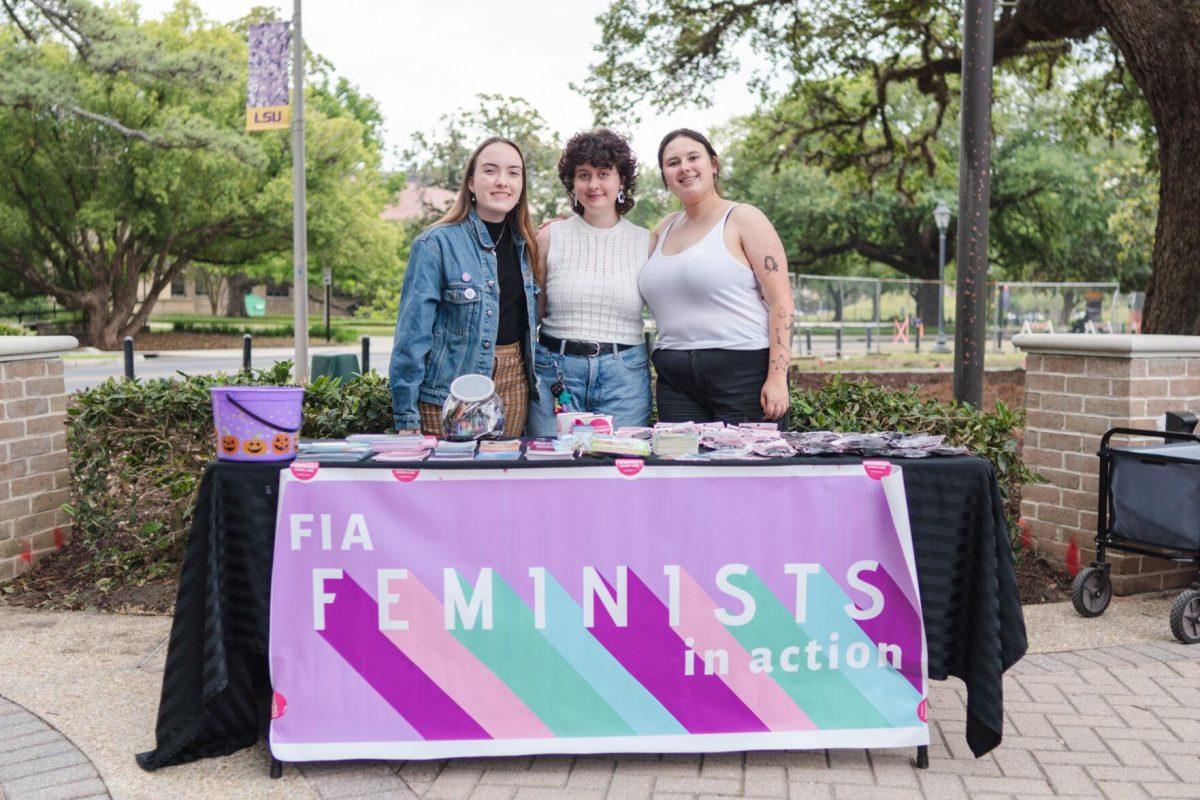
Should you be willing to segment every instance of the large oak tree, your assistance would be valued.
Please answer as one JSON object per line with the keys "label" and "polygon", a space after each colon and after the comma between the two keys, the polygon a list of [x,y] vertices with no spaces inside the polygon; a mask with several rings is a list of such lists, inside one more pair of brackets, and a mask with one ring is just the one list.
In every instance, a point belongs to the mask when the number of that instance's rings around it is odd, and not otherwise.
{"label": "large oak tree", "polygon": [[[647,97],[663,110],[706,100],[711,84],[737,67],[739,48],[748,48],[770,60],[771,68],[758,75],[759,88],[780,108],[793,98],[810,111],[802,125],[784,115],[774,143],[781,156],[804,146],[806,159],[834,171],[854,166],[867,171],[925,169],[935,160],[930,150],[953,104],[962,59],[958,8],[935,0],[615,0],[601,17],[600,59],[584,87],[599,118],[623,117]],[[1200,0],[1018,0],[999,9],[994,42],[996,68],[1050,79],[1055,66],[1084,50],[1106,56],[1110,66],[1098,80],[1084,82],[1080,100],[1113,123],[1138,125],[1138,119],[1121,118],[1144,103],[1155,137],[1160,179],[1158,216],[1144,330],[1157,333],[1200,334],[1200,145]],[[896,124],[897,102],[912,87],[934,102],[934,111],[916,127]],[[846,92],[846,77],[869,76],[869,91]]]}

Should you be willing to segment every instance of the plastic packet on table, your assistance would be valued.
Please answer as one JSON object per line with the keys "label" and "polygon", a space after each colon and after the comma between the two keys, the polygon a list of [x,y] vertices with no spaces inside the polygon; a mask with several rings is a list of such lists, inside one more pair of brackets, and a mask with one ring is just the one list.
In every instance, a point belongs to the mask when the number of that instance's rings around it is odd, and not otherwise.
{"label": "plastic packet on table", "polygon": [[743,435],[747,432],[734,428],[709,428],[701,430],[700,434],[702,446],[709,449],[716,449],[734,447],[744,447],[748,439]]}
{"label": "plastic packet on table", "polygon": [[964,446],[948,445],[943,444],[934,448],[929,452],[933,455],[943,456],[964,455],[970,453],[969,448]]}
{"label": "plastic packet on table", "polygon": [[865,433],[848,433],[842,435],[830,442],[837,452],[848,453],[856,453],[864,455],[879,455],[890,446],[887,439],[877,434]]}
{"label": "plastic packet on table", "polygon": [[615,431],[615,435],[619,437],[626,437],[644,440],[652,440],[655,429],[648,427],[635,427],[631,426],[619,428]]}
{"label": "plastic packet on table", "polygon": [[751,446],[752,452],[757,455],[770,458],[790,458],[796,454],[796,450],[785,441],[777,438],[773,440],[755,442]]}
{"label": "plastic packet on table", "polygon": [[890,437],[890,444],[893,448],[902,449],[917,449],[929,451],[941,445],[945,439],[945,435],[919,434],[913,435],[897,434]]}
{"label": "plastic packet on table", "polygon": [[882,455],[893,458],[922,458],[927,457],[932,453],[928,450],[917,448],[889,448],[882,453]]}

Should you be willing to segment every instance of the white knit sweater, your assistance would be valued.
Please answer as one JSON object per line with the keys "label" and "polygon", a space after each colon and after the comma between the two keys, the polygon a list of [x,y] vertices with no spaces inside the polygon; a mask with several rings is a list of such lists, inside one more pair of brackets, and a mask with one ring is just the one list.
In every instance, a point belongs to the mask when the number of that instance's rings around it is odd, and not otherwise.
{"label": "white knit sweater", "polygon": [[639,271],[647,258],[650,232],[622,218],[614,227],[606,229],[592,227],[577,214],[568,219],[551,225],[546,284],[547,310],[541,326],[542,331],[559,339],[637,344],[643,340],[642,299],[638,286]]}

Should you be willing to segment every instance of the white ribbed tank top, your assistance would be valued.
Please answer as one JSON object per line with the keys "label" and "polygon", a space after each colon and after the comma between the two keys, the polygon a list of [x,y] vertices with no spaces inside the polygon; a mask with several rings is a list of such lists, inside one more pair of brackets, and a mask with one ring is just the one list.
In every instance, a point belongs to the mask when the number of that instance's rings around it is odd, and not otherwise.
{"label": "white ribbed tank top", "polygon": [[663,246],[679,216],[671,222],[658,241],[653,253],[642,269],[639,279],[640,290],[657,324],[658,336],[655,347],[670,350],[712,349],[757,350],[769,348],[768,308],[761,296],[758,282],[750,269],[733,258],[724,243],[723,232],[729,216],[735,206],[731,206],[719,222],[697,243],[676,255],[664,255]]}
{"label": "white ribbed tank top", "polygon": [[547,256],[546,314],[541,323],[541,331],[559,339],[634,344],[642,343],[644,331],[642,316],[643,300],[638,288],[638,273],[646,261],[650,232],[622,218],[615,226],[606,229],[591,226],[577,214],[550,226],[550,244]]}

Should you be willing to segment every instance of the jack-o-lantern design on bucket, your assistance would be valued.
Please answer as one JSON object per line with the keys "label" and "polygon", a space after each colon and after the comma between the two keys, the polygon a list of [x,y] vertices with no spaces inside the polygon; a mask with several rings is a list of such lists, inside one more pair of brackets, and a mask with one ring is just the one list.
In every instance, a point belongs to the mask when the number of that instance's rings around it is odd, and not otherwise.
{"label": "jack-o-lantern design on bucket", "polygon": [[267,443],[258,436],[247,440],[243,444],[243,451],[247,454],[253,456],[261,455],[267,452]]}
{"label": "jack-o-lantern design on bucket", "polygon": [[227,455],[233,455],[238,451],[240,443],[237,437],[232,434],[227,433],[220,437],[220,448],[221,452]]}
{"label": "jack-o-lantern design on bucket", "polygon": [[290,435],[286,433],[276,433],[273,437],[271,443],[273,452],[278,455],[283,455],[292,452],[292,440]]}

